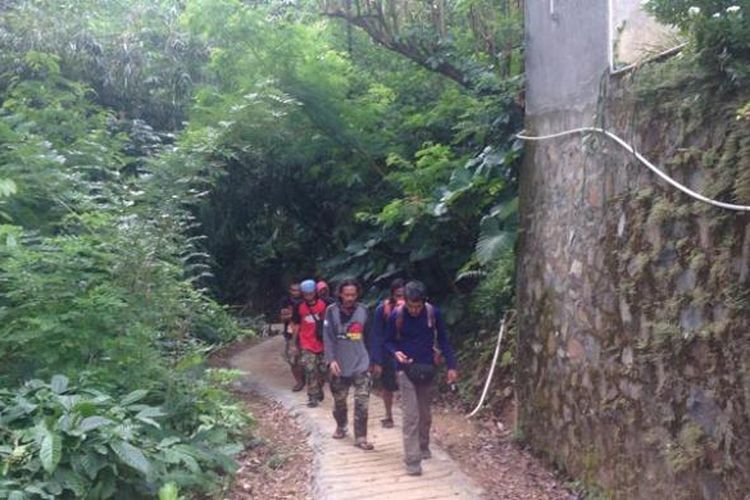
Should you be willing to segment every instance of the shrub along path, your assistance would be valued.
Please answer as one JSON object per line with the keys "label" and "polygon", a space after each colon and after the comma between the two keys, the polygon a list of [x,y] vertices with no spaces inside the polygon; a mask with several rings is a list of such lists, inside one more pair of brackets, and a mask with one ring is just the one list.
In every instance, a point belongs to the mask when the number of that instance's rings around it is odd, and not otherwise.
{"label": "shrub along path", "polygon": [[[404,470],[399,411],[395,412],[396,428],[382,429],[379,422],[384,415],[382,401],[375,394],[371,399],[368,438],[375,446],[375,450],[367,452],[354,447],[350,421],[350,435],[341,441],[330,438],[335,426],[332,415],[332,399],[326,387],[326,400],[318,408],[312,409],[306,407],[307,398],[305,392],[293,393],[289,389],[292,382],[288,367],[282,358],[283,338],[276,336],[236,354],[230,360],[231,366],[247,373],[244,382],[250,388],[281,403],[295,413],[300,423],[309,433],[309,441],[314,450],[313,483],[313,494],[315,498],[328,500],[349,499],[411,499],[480,498],[483,492],[461,471],[460,466],[436,445],[432,444],[433,458],[423,462],[423,475],[419,477],[407,476]],[[350,397],[350,414],[353,405]]]}

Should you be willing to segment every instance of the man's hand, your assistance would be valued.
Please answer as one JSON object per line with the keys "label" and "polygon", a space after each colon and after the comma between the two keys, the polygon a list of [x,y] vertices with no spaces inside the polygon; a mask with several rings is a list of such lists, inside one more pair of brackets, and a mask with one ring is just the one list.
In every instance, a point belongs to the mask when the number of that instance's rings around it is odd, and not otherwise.
{"label": "man's hand", "polygon": [[458,371],[455,369],[449,369],[447,372],[447,383],[450,384],[456,383],[459,377]]}
{"label": "man's hand", "polygon": [[337,377],[341,375],[341,369],[338,363],[334,359],[329,365],[329,370],[332,376],[333,376]]}
{"label": "man's hand", "polygon": [[402,364],[408,364],[412,362],[412,359],[407,356],[401,351],[395,351],[394,355],[397,361]]}
{"label": "man's hand", "polygon": [[292,318],[292,310],[289,308],[284,308],[280,310],[280,317],[283,323],[291,320]]}
{"label": "man's hand", "polygon": [[370,367],[370,372],[376,377],[380,377],[382,373],[383,369],[381,365],[377,364],[371,364]]}

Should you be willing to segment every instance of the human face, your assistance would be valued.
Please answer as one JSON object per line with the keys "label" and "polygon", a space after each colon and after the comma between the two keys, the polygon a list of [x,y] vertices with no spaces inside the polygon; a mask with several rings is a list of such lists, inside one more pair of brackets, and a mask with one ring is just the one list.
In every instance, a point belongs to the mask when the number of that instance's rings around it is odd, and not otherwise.
{"label": "human face", "polygon": [[306,292],[301,294],[303,298],[306,302],[311,304],[315,302],[316,298],[316,293],[314,292]]}
{"label": "human face", "polygon": [[406,299],[406,307],[409,314],[413,317],[418,317],[421,312],[424,305],[424,300],[410,300]]}
{"label": "human face", "polygon": [[328,288],[321,288],[318,292],[319,297],[324,298],[328,297],[330,294],[330,292]]}
{"label": "human face", "polygon": [[358,292],[357,287],[352,285],[348,285],[343,287],[340,292],[340,298],[342,305],[346,308],[352,308],[354,305],[358,297]]}
{"label": "human face", "polygon": [[293,284],[289,286],[289,294],[292,298],[296,299],[300,298],[301,294],[299,284]]}
{"label": "human face", "polygon": [[402,287],[392,290],[392,298],[397,302],[403,302],[404,300],[404,289],[405,288]]}

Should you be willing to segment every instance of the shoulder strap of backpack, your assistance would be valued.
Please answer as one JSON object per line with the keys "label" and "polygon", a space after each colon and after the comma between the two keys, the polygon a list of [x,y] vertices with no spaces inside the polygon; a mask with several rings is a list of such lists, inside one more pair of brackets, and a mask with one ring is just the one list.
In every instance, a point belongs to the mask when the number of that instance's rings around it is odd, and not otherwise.
{"label": "shoulder strap of backpack", "polygon": [[396,337],[397,341],[401,342],[401,332],[403,325],[404,320],[403,313],[404,307],[405,306],[401,305],[396,307],[396,317],[395,321],[396,333]]}
{"label": "shoulder strap of backpack", "polygon": [[390,300],[385,300],[383,301],[382,302],[382,310],[383,318],[387,321],[390,315],[393,310],[393,305]]}
{"label": "shoulder strap of backpack", "polygon": [[429,303],[425,303],[425,307],[427,308],[428,326],[433,332],[433,349],[438,355],[441,354],[441,351],[438,344],[438,331],[437,327],[436,320],[435,310],[433,305]]}
{"label": "shoulder strap of backpack", "polygon": [[[324,319],[326,309],[325,302],[321,299],[317,299],[316,303],[310,310],[311,315],[315,318],[316,321],[320,321]],[[320,309],[322,303],[322,312]]]}
{"label": "shoulder strap of backpack", "polygon": [[427,312],[428,328],[436,332],[437,331],[434,306],[428,302],[426,302],[425,305]]}

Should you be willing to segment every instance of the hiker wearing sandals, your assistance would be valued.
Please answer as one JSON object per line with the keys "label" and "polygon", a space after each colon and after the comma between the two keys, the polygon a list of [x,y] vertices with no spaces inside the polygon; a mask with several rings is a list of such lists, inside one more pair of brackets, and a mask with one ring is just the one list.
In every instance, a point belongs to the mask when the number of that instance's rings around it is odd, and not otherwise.
{"label": "hiker wearing sandals", "polygon": [[448,384],[456,383],[458,376],[454,353],[448,341],[445,326],[439,311],[436,307],[426,302],[426,288],[420,281],[411,281],[404,286],[405,305],[398,307],[391,313],[386,327],[385,348],[393,355],[397,362],[397,379],[401,394],[403,421],[403,439],[407,474],[417,476],[422,474],[421,460],[431,458],[430,448],[431,405],[434,389],[434,379],[440,358],[444,357],[448,366],[447,377]]}
{"label": "hiker wearing sandals", "polygon": [[324,327],[325,361],[329,368],[330,376],[330,386],[334,401],[333,415],[337,426],[332,438],[341,439],[346,436],[348,417],[347,398],[350,387],[354,386],[354,428],[355,446],[365,450],[371,450],[375,447],[367,441],[368,410],[371,385],[370,360],[364,336],[368,320],[368,310],[357,301],[361,291],[357,281],[350,279],[341,281],[338,290],[339,300],[326,309]]}
{"label": "hiker wearing sandals", "polygon": [[394,309],[404,304],[404,279],[394,279],[390,287],[390,296],[376,307],[372,319],[372,353],[373,373],[375,377],[374,386],[378,389],[384,403],[385,411],[385,418],[380,421],[383,428],[393,428],[394,424],[392,411],[394,394],[398,389],[396,378],[396,362],[392,355],[384,348],[385,332],[387,321]]}

